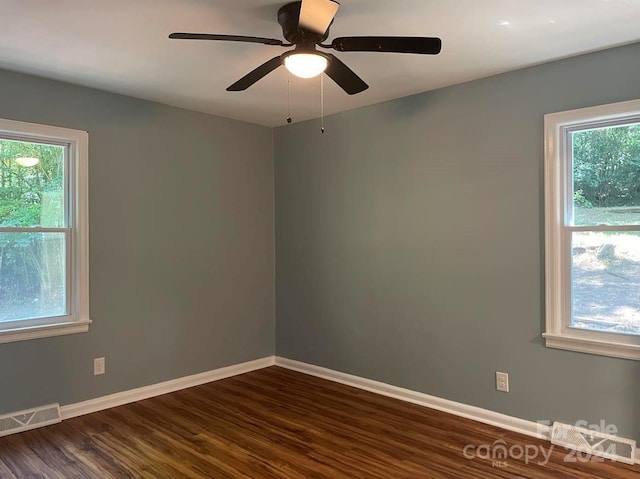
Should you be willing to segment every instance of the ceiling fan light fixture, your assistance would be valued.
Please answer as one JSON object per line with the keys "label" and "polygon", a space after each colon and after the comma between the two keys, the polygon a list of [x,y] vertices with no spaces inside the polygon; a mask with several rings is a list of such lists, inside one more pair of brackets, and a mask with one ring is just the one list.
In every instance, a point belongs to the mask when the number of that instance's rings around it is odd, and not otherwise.
{"label": "ceiling fan light fixture", "polygon": [[311,52],[299,53],[295,51],[285,55],[283,61],[284,65],[287,70],[294,75],[301,78],[313,78],[323,73],[327,68],[329,60],[327,56],[318,52]]}

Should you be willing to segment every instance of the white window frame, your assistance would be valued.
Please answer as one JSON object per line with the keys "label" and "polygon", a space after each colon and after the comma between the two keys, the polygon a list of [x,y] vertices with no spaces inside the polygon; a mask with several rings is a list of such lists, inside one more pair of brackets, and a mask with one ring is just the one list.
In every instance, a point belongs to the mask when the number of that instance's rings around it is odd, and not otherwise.
{"label": "white window frame", "polygon": [[[70,231],[67,256],[68,299],[69,315],[50,318],[29,319],[17,321],[0,322],[0,343],[19,341],[78,333],[87,332],[91,321],[89,317],[89,235],[88,212],[88,133],[84,131],[45,125],[0,119],[0,134],[5,138],[14,137],[19,140],[45,143],[62,144],[68,147],[68,166],[65,172],[68,191],[68,227]],[[23,230],[29,232],[30,228],[12,228],[16,231]],[[3,228],[5,232],[13,229]]]}
{"label": "white window frame", "polygon": [[[547,347],[629,359],[640,360],[640,336],[587,330],[569,327],[572,315],[571,274],[572,253],[571,248],[571,231],[580,231],[581,227],[571,226],[571,212],[573,197],[573,180],[570,132],[579,129],[585,129],[629,122],[640,122],[640,100],[629,101],[545,115],[544,119],[545,137],[545,253],[546,331],[543,335]],[[617,227],[607,226],[602,230],[637,231],[637,228],[621,226]],[[599,228],[590,226],[581,229],[593,231]]]}

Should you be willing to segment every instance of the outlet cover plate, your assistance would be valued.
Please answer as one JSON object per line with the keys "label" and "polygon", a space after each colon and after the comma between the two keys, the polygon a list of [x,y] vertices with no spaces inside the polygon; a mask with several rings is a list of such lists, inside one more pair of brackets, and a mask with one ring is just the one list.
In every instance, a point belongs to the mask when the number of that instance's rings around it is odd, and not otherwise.
{"label": "outlet cover plate", "polygon": [[508,373],[500,372],[496,372],[496,389],[499,391],[505,392],[509,392],[509,380]]}
{"label": "outlet cover plate", "polygon": [[99,358],[95,358],[94,361],[94,375],[100,375],[105,374],[105,359],[106,358],[103,357]]}

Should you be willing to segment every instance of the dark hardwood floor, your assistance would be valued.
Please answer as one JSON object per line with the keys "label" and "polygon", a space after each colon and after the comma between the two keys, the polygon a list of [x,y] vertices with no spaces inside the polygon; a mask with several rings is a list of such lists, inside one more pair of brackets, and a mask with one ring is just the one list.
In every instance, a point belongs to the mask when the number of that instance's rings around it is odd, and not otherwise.
{"label": "dark hardwood floor", "polygon": [[521,447],[549,450],[549,443],[439,412],[276,367],[272,367],[232,378],[66,421],[60,424],[0,439],[0,478],[7,478],[118,478],[381,478],[462,478],[466,479],[513,478],[640,478],[640,468],[612,462],[564,463],[568,451],[555,449],[548,464],[541,465],[542,455],[526,464],[524,459],[505,458],[500,465],[479,457],[466,459],[463,452],[466,445],[483,446],[502,441],[517,454]]}

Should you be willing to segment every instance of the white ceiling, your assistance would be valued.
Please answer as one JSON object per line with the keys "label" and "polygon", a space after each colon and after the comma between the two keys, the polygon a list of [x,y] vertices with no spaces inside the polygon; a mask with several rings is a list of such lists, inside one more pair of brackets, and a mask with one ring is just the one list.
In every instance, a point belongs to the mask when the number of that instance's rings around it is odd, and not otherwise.
{"label": "white ceiling", "polygon": [[[275,14],[284,1],[261,0],[1,0],[0,68],[20,71],[269,126],[285,124],[287,116],[287,73],[282,67],[244,92],[225,92],[225,88],[263,62],[285,51],[282,47],[242,43],[170,40],[166,36],[174,31],[262,36],[282,39],[282,33]],[[440,36],[444,42],[441,55],[433,56],[375,53],[335,53],[371,86],[368,91],[349,97],[325,76],[325,114],[329,114],[429,90],[543,62],[640,40],[640,0],[343,0],[329,37],[368,35]],[[291,115],[295,122],[320,116],[320,79],[291,80]]]}

